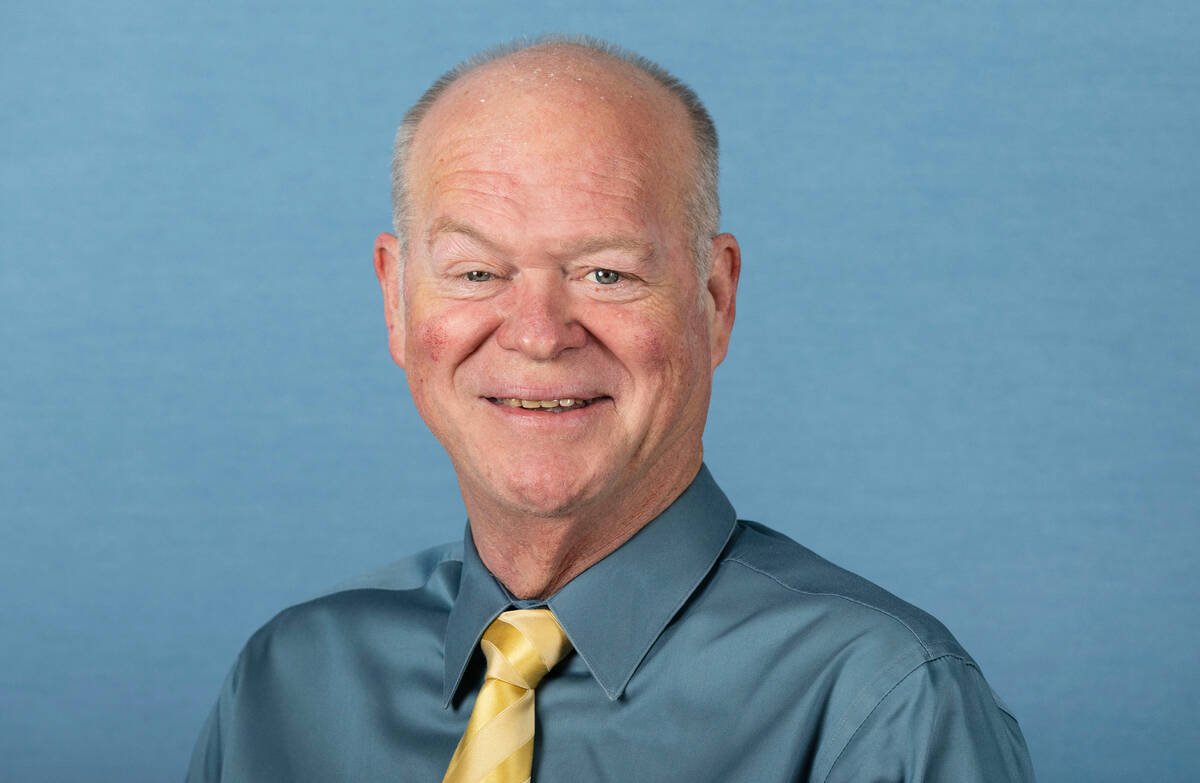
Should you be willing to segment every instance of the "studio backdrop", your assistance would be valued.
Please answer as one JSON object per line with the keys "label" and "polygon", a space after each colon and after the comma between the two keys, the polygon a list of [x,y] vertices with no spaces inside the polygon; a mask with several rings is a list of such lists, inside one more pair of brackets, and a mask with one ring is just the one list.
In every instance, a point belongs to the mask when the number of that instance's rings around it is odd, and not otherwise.
{"label": "studio backdrop", "polygon": [[497,42],[550,31],[593,34],[639,52],[678,74],[707,101],[721,136],[723,228],[740,238],[745,263],[731,354],[717,373],[705,458],[742,517],[766,523],[940,617],[971,652],[1020,721],[1042,781],[1197,781],[1200,507],[1200,5],[1182,0],[1133,3],[1017,2],[600,3],[230,2],[5,2],[0,10],[0,777],[6,781],[158,781],[182,778],[194,739],[242,642],[277,611],[357,574],[461,534],[465,516],[447,457],[415,415],[402,372],[390,362],[370,243],[390,225],[388,165],[394,127],[425,86],[458,60]]}

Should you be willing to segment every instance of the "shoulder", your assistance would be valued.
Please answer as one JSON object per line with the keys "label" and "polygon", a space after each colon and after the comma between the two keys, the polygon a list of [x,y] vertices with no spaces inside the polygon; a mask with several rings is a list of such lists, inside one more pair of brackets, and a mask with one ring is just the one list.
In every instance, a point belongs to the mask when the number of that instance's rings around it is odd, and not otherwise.
{"label": "shoulder", "polygon": [[[333,755],[321,755],[321,748],[352,742],[365,731],[363,704],[370,704],[383,681],[404,681],[410,693],[422,688],[435,700],[441,683],[440,653],[448,613],[459,590],[462,544],[435,547],[376,570],[281,611],[250,637],[225,680],[218,700],[196,744],[188,780],[220,780],[222,770],[257,770],[236,778],[295,779],[291,771],[278,771],[306,752],[323,763],[341,761]],[[326,779],[345,779],[345,775],[327,774]]]}
{"label": "shoulder", "polygon": [[924,661],[950,654],[970,660],[965,651],[946,627],[934,617],[866,579],[827,560],[781,533],[758,523],[739,520],[735,534],[723,557],[722,567],[743,569],[751,576],[746,579],[763,582],[757,587],[773,601],[838,627],[847,637],[859,638],[865,633],[886,637],[895,649],[903,649]]}
{"label": "shoulder", "polygon": [[423,636],[439,633],[457,594],[462,563],[462,542],[433,547],[344,582],[319,594],[315,597],[282,610],[250,637],[242,653],[242,665],[278,663],[282,661],[327,656],[335,648],[345,649],[373,641],[404,646]]}
{"label": "shoulder", "polygon": [[[779,532],[753,522],[740,522],[711,585],[756,607],[755,614],[769,616],[770,623],[759,623],[758,638],[773,638],[771,665],[786,667],[803,686],[818,695],[813,706],[826,717],[823,743],[814,756],[814,769],[827,774],[835,764],[851,771],[859,758],[882,758],[916,748],[933,755],[949,753],[957,760],[965,755],[988,756],[988,768],[1028,762],[1015,720],[991,690],[975,662],[938,619],[862,577],[832,563]],[[937,736],[922,731],[941,726]]]}
{"label": "shoulder", "polygon": [[463,556],[463,544],[461,540],[432,547],[400,560],[391,563],[341,583],[322,595],[329,595],[359,589],[374,589],[398,591],[418,590],[424,587],[439,573],[448,569],[455,572],[461,567]]}

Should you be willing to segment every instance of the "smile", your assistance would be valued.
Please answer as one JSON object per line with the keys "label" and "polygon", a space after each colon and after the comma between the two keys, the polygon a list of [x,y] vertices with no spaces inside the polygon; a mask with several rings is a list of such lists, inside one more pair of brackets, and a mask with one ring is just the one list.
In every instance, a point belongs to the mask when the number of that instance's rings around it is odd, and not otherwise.
{"label": "smile", "polygon": [[501,398],[489,397],[488,400],[494,404],[552,413],[561,413],[586,407],[597,399],[564,398],[544,400],[531,400],[515,398]]}

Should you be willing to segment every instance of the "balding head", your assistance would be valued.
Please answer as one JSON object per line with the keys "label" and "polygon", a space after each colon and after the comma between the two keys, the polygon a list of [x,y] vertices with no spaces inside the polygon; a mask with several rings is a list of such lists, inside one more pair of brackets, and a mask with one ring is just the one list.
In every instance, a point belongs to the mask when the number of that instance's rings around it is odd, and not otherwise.
{"label": "balding head", "polygon": [[[663,184],[674,192],[659,195],[676,204],[691,240],[690,250],[702,280],[708,273],[710,242],[719,227],[719,201],[717,189],[717,135],[709,115],[692,90],[651,61],[595,39],[544,38],[533,43],[499,47],[466,60],[441,77],[407,113],[397,133],[392,168],[392,188],[395,230],[402,249],[407,255],[414,204],[421,194],[413,174],[420,156],[430,146],[426,126],[436,122],[436,135],[456,132],[469,135],[485,121],[515,142],[523,135],[563,134],[566,127],[590,128],[596,138],[618,133],[640,138],[646,166],[662,171]],[[571,155],[590,148],[585,139],[575,138]],[[596,154],[605,154],[603,144],[595,148]]]}

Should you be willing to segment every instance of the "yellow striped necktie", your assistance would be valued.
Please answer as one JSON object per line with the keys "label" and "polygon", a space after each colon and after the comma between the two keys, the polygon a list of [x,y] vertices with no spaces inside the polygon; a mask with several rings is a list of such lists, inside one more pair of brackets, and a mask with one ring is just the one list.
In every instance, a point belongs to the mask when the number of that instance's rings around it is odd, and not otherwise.
{"label": "yellow striped necktie", "polygon": [[535,722],[534,689],[547,672],[571,651],[571,644],[549,608],[505,611],[485,630],[480,643],[487,661],[485,678],[466,729],[449,764],[443,783],[525,783],[530,780]]}

